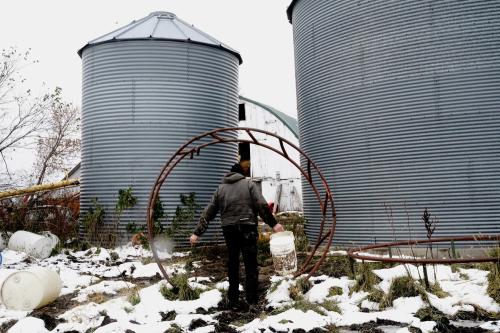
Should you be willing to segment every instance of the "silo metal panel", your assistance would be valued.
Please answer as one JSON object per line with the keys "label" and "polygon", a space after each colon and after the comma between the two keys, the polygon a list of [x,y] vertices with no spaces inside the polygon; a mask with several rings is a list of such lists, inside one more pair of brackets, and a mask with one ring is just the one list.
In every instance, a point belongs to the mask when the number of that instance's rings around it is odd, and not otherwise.
{"label": "silo metal panel", "polygon": [[[496,1],[361,1],[295,0],[291,9],[295,51],[298,110],[301,146],[318,164],[332,183],[338,222],[334,243],[343,245],[362,244],[426,236],[421,217],[425,207],[439,220],[435,236],[499,233],[500,217],[500,3]],[[307,227],[308,236],[315,239],[319,231],[319,209],[308,184],[304,183],[304,210],[310,221]]]}
{"label": "silo metal panel", "polygon": [[[179,147],[192,137],[213,129],[223,127],[236,127],[238,119],[238,58],[233,54],[217,48],[186,42],[147,40],[132,40],[93,45],[83,49],[83,65],[82,144],[81,209],[82,216],[92,205],[90,200],[96,197],[105,208],[107,215],[105,223],[110,226],[113,222],[113,213],[118,197],[118,190],[131,186],[138,199],[136,207],[123,213],[118,228],[120,238],[128,237],[126,227],[128,223],[145,224],[146,208],[152,186],[164,164]],[[217,145],[202,150],[200,155],[191,160],[187,159],[178,166],[165,183],[160,195],[168,213],[168,222],[172,220],[176,206],[180,205],[179,195],[195,192],[202,209],[207,203],[223,176],[237,159],[237,145]],[[214,222],[202,239],[208,241],[222,239],[218,220]],[[187,245],[187,235],[177,240],[180,244]],[[185,227],[187,232],[192,231],[196,220]]]}

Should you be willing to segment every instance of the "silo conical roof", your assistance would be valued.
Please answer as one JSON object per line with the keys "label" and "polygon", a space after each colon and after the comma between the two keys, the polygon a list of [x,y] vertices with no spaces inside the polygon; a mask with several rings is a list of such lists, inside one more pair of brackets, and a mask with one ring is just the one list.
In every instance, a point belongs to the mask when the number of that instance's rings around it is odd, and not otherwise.
{"label": "silo conical roof", "polygon": [[204,32],[190,24],[180,19],[173,13],[162,11],[156,11],[141,19],[132,21],[131,23],[116,30],[106,34],[91,41],[81,48],[77,53],[81,56],[84,49],[90,46],[105,43],[132,40],[160,40],[179,41],[195,43],[223,49],[235,55],[238,59],[241,65],[242,59],[238,52]]}

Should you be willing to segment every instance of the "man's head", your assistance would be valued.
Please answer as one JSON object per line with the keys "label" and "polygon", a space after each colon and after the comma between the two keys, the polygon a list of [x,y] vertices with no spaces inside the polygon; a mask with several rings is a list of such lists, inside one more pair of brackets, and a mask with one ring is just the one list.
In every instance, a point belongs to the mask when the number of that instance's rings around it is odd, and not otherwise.
{"label": "man's head", "polygon": [[234,164],[231,169],[231,172],[234,172],[242,174],[242,175],[247,177],[250,176],[250,161],[248,160],[243,160],[238,163]]}
{"label": "man's head", "polygon": [[239,163],[243,171],[243,175],[246,176],[250,176],[250,160],[241,160],[240,163]]}

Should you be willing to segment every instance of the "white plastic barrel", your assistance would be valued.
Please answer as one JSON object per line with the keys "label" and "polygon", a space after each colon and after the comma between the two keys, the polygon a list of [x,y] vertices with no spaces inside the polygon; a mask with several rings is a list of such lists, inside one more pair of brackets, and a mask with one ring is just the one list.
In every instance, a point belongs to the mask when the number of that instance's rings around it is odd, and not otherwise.
{"label": "white plastic barrel", "polygon": [[53,248],[53,241],[51,238],[25,231],[16,231],[10,238],[8,244],[8,249],[20,252],[24,252],[30,256],[40,259],[44,259],[50,256]]}
{"label": "white plastic barrel", "polygon": [[13,273],[6,278],[3,283],[0,290],[0,298],[7,309],[28,311],[42,307],[52,302],[57,299],[61,291],[62,286],[62,282],[58,274],[49,268],[41,267],[25,271],[20,271]]}
{"label": "white plastic barrel", "polygon": [[289,231],[284,231],[286,232],[281,232],[272,234],[270,238],[270,250],[273,258],[273,262],[275,270],[278,274],[283,275],[287,275],[296,272],[297,268],[297,258],[296,254],[294,241],[294,237],[293,233]]}
{"label": "white plastic barrel", "polygon": [[60,241],[58,237],[56,235],[49,231],[44,231],[40,233],[43,236],[51,239],[52,243],[52,247],[54,248],[58,245]]}

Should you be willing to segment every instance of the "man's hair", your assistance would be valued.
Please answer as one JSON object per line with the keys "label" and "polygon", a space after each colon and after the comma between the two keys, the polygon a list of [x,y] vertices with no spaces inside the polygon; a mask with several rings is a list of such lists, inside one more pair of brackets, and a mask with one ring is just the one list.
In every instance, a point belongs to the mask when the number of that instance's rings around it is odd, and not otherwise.
{"label": "man's hair", "polygon": [[239,163],[235,163],[231,168],[231,172],[241,173],[239,174],[244,175],[244,171]]}

